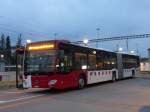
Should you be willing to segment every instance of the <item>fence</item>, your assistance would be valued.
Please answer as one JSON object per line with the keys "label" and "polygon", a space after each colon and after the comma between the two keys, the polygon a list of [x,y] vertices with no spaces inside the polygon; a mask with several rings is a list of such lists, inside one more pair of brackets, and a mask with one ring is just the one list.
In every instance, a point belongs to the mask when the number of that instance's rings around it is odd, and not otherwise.
{"label": "fence", "polygon": [[14,71],[10,71],[12,72],[0,72],[0,80],[3,81],[12,81],[16,80],[16,72]]}
{"label": "fence", "polygon": [[[12,81],[16,80],[16,66],[14,65],[10,65],[12,66],[4,66],[5,70],[6,71],[1,71],[0,74],[0,81]],[[21,67],[19,64],[18,69],[18,73],[21,74]]]}

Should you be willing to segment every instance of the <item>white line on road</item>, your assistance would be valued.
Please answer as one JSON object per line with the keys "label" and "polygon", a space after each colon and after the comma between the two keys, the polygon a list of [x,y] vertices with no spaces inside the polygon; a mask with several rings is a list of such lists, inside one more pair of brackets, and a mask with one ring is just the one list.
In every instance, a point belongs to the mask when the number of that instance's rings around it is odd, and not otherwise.
{"label": "white line on road", "polygon": [[43,96],[46,94],[41,94],[43,95],[38,95],[34,96],[24,97],[16,99],[13,99],[5,101],[0,101],[0,104],[7,103],[9,103],[17,101],[30,99]]}
{"label": "white line on road", "polygon": [[14,94],[23,93],[25,92],[3,92],[1,93],[5,93],[8,94],[6,93],[10,94]]}

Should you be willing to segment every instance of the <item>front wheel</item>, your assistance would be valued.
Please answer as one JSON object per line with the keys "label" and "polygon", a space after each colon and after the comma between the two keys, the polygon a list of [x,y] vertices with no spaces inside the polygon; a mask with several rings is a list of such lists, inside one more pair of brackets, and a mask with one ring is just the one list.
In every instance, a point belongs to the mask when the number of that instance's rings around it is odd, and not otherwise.
{"label": "front wheel", "polygon": [[78,89],[83,89],[85,86],[85,80],[83,76],[80,76],[78,80]]}

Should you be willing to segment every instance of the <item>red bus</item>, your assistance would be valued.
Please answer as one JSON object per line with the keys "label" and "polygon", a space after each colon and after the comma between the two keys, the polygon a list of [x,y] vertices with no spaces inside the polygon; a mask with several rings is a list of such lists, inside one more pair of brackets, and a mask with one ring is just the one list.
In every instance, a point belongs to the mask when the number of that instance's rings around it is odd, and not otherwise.
{"label": "red bus", "polygon": [[136,73],[137,74],[139,67],[139,57],[135,55],[119,53],[107,51],[99,49],[90,48],[85,46],[75,45],[67,41],[57,40],[51,40],[53,41],[48,41],[36,42],[28,44],[27,44],[25,53],[24,70],[24,81],[23,86],[26,88],[48,88],[53,89],[51,88],[57,89],[76,88],[76,87],[80,88],[84,88],[86,85],[107,81],[114,81],[129,77],[134,77]]}

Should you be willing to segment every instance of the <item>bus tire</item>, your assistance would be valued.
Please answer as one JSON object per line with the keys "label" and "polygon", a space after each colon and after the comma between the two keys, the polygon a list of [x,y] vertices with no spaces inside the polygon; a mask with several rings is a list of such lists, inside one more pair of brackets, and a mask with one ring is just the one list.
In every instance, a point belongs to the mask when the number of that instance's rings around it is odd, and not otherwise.
{"label": "bus tire", "polygon": [[112,77],[112,82],[116,82],[116,72],[114,70]]}
{"label": "bus tire", "polygon": [[85,86],[85,78],[81,75],[78,80],[78,89],[83,89]]}

